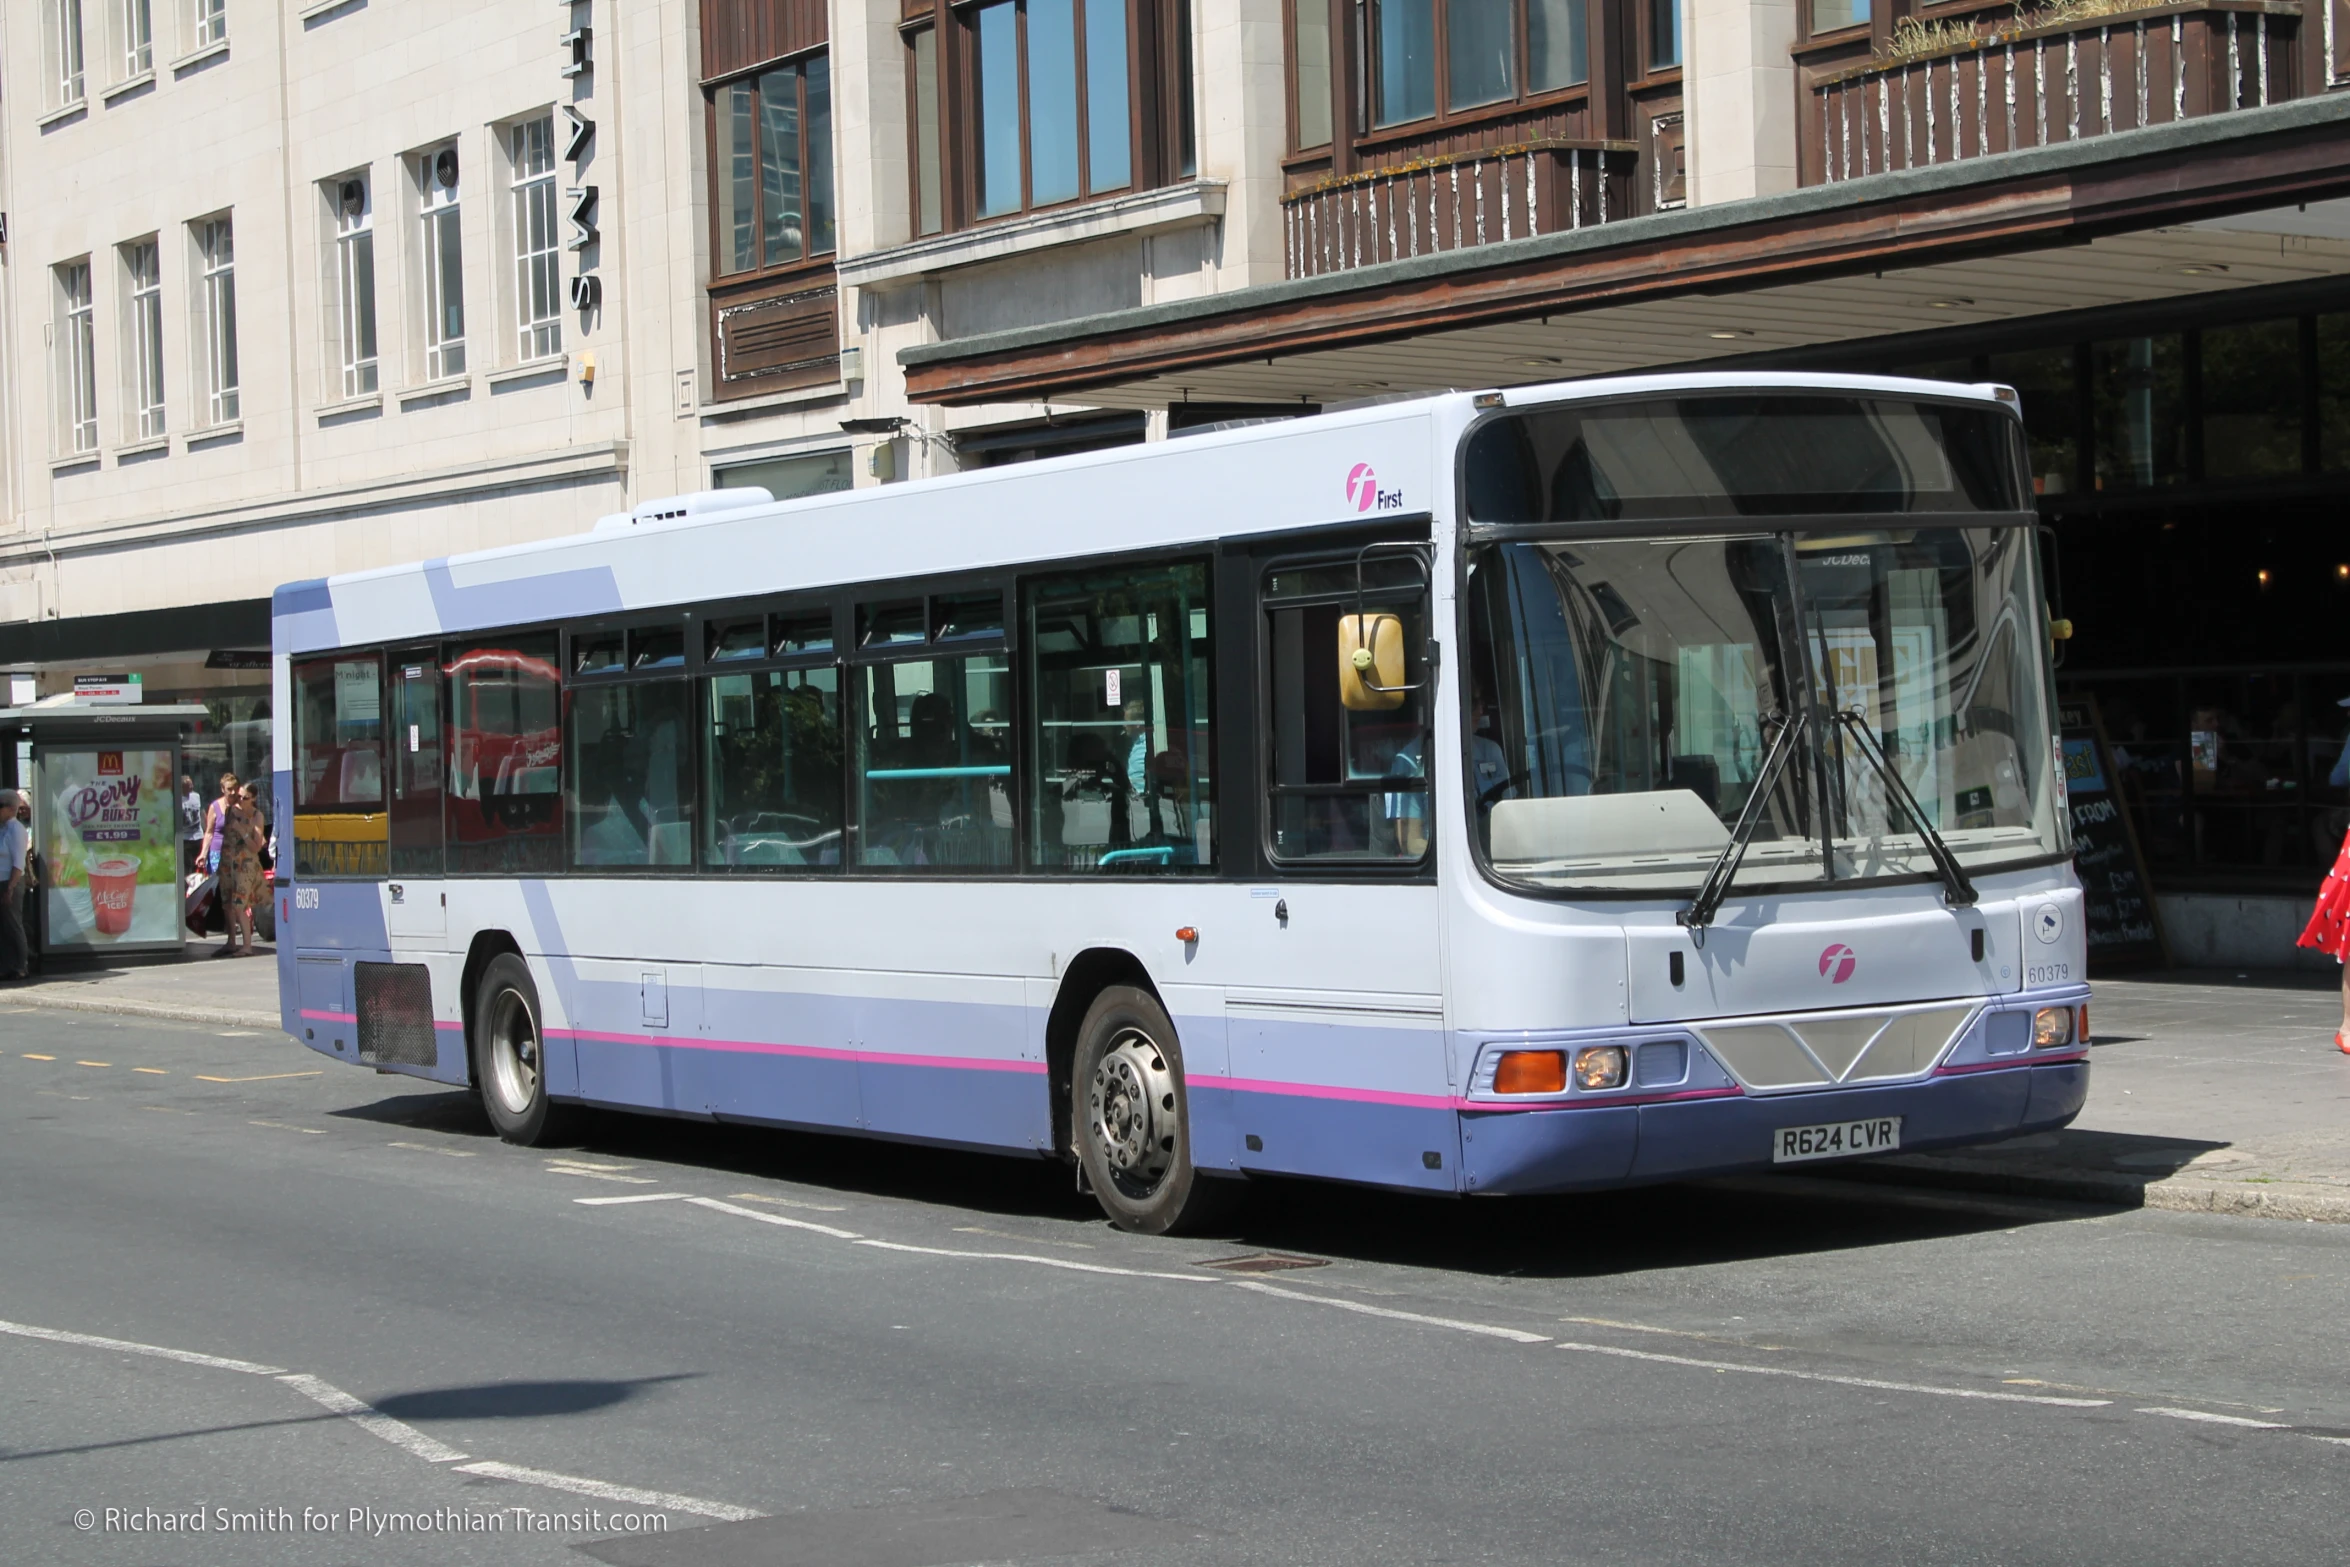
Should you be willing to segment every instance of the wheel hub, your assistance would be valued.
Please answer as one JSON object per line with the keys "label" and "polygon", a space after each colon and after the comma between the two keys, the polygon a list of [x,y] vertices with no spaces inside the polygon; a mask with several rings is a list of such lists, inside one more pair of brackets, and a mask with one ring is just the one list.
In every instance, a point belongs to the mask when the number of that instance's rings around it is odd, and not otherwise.
{"label": "wheel hub", "polygon": [[1147,1195],[1171,1166],[1181,1129],[1175,1081],[1164,1051],[1139,1030],[1123,1030],[1096,1066],[1090,1087],[1090,1116],[1093,1132],[1114,1180],[1131,1195]]}
{"label": "wheel hub", "polygon": [[518,1116],[528,1111],[537,1093],[540,1055],[536,1025],[525,1002],[510,991],[500,997],[491,1039],[491,1072],[494,1088],[504,1108]]}

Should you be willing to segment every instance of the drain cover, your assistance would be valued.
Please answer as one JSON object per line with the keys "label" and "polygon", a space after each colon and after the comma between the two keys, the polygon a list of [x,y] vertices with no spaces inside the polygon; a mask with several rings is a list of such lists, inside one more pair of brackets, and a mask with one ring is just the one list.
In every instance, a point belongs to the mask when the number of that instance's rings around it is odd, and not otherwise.
{"label": "drain cover", "polygon": [[1328,1265],[1327,1259],[1272,1253],[1262,1253],[1230,1258],[1215,1259],[1198,1262],[1197,1266],[1235,1273],[1266,1273],[1322,1267]]}

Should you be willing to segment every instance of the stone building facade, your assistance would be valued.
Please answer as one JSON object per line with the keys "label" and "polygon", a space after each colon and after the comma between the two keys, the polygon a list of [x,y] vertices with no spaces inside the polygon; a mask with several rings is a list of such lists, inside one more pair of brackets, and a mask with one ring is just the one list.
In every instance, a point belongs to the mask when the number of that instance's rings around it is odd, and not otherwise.
{"label": "stone building facade", "polygon": [[2337,517],[2350,483],[2350,0],[2079,0],[2020,11],[2006,0],[399,0],[395,0],[0,0],[0,666],[52,693],[81,673],[141,673],[149,693],[212,703],[214,764],[247,763],[266,728],[265,597],[278,582],[547,537],[651,497],[737,483],[791,495],[1169,436],[1185,427],[1411,392],[1702,364],[1855,368],[2007,381],[2023,390],[2041,508],[2070,572],[2068,691],[2097,696],[2144,763],[2135,802],[2158,879],[2180,896],[2280,897],[2326,859],[2346,802],[2324,782],[2350,665],[2323,632],[2350,603]]}

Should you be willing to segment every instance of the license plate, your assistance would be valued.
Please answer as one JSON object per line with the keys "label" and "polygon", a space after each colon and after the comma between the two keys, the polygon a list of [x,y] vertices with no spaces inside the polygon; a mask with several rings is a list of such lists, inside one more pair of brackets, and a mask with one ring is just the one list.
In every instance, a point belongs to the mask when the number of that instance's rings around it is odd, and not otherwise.
{"label": "license plate", "polygon": [[1777,1130],[1773,1148],[1773,1163],[1786,1163],[1898,1151],[1900,1144],[1902,1117],[1881,1117]]}

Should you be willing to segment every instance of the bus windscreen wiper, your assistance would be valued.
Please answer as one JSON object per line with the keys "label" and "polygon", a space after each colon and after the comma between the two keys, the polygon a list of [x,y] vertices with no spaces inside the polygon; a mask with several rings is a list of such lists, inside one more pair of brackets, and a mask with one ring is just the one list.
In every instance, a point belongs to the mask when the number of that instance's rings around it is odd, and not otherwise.
{"label": "bus windscreen wiper", "polygon": [[1945,841],[1925,817],[1918,802],[1876,742],[1857,711],[1847,710],[1836,713],[1836,722],[1851,735],[1858,749],[1880,778],[1890,796],[1910,819],[1945,886],[1945,900],[1951,907],[1968,907],[1977,903],[1978,893]]}
{"label": "bus windscreen wiper", "polygon": [[1702,943],[1702,931],[1712,922],[1729,890],[1780,777],[1797,750],[1799,739],[1808,722],[1809,712],[1799,712],[1792,720],[1775,711],[1764,722],[1777,722],[1779,729],[1730,837],[1692,903],[1676,913],[1676,922],[1698,933],[1697,939]]}

